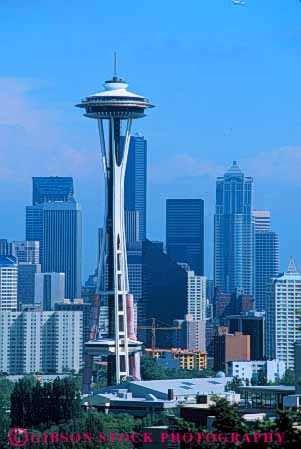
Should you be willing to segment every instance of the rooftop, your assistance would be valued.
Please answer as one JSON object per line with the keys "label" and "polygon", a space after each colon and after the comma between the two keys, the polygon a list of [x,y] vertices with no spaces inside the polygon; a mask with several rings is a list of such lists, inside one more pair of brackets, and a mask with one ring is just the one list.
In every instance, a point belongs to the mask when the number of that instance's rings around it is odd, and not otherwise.
{"label": "rooftop", "polygon": [[232,380],[232,377],[226,377],[224,378],[204,378],[182,379],[153,380],[149,381],[135,381],[130,383],[135,387],[138,387],[140,391],[144,388],[147,393],[147,390],[154,392],[155,395],[157,392],[163,394],[167,394],[169,389],[174,389],[174,396],[194,395],[201,394],[216,394],[225,392],[225,386],[228,382]]}

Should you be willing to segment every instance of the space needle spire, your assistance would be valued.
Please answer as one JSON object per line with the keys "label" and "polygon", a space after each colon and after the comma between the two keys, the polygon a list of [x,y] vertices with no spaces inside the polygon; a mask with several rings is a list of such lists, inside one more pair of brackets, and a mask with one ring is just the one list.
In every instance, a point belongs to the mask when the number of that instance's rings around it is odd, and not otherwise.
{"label": "space needle spire", "polygon": [[[93,355],[101,355],[107,357],[108,363],[108,385],[119,383],[124,379],[130,376],[136,377],[139,370],[134,361],[135,355],[141,351],[141,342],[137,341],[131,331],[129,336],[128,328],[132,328],[129,318],[133,320],[131,310],[132,298],[129,293],[124,216],[124,182],[129,148],[131,128],[133,120],[144,117],[146,109],[154,107],[146,97],[127,91],[128,84],[117,75],[117,56],[115,51],[114,56],[114,71],[112,79],[105,82],[103,91],[89,96],[82,100],[77,106],[84,109],[86,117],[97,120],[100,143],[102,163],[105,181],[105,214],[102,241],[99,262],[97,292],[100,298],[105,299],[108,306],[109,320],[109,329],[107,338],[98,338],[99,303],[94,304],[93,328],[90,334],[90,341],[86,343],[87,358],[84,376],[84,393],[88,390],[90,386],[92,371]],[[108,274],[106,286],[103,278],[106,269]],[[121,140],[121,134],[126,138]]]}

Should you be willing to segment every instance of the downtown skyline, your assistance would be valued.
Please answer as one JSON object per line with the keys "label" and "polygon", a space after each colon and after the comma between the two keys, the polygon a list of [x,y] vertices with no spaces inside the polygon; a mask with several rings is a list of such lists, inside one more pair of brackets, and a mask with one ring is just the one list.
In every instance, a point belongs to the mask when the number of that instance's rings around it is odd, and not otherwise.
{"label": "downtown skyline", "polygon": [[[213,221],[215,178],[222,175],[233,160],[237,160],[245,174],[254,178],[255,208],[271,210],[274,230],[280,234],[281,270],[285,268],[289,255],[294,254],[298,265],[298,255],[295,251],[301,244],[298,228],[301,218],[301,211],[296,206],[300,192],[300,158],[301,126],[298,119],[298,106],[300,102],[298,54],[300,50],[299,25],[301,10],[299,2],[291,2],[283,7],[281,1],[251,2],[244,8],[233,8],[230,1],[224,0],[219,7],[208,1],[204,6],[193,0],[191,9],[182,11],[181,2],[173,2],[173,23],[167,22],[170,5],[163,6],[153,31],[137,40],[140,27],[139,20],[145,17],[153,23],[155,13],[146,2],[133,2],[131,13],[137,16],[128,18],[129,28],[122,25],[126,11],[116,17],[118,28],[115,35],[104,24],[100,6],[95,2],[84,8],[77,1],[72,9],[72,23],[68,23],[71,11],[68,5],[60,7],[60,18],[55,13],[59,5],[54,1],[43,9],[29,1],[25,11],[13,6],[4,5],[4,15],[7,23],[3,25],[3,56],[0,74],[1,98],[6,105],[0,114],[0,125],[2,163],[0,185],[2,190],[1,207],[3,215],[2,238],[22,240],[24,236],[24,205],[30,202],[31,176],[73,176],[84,216],[84,278],[93,271],[96,261],[97,228],[102,225],[102,215],[94,214],[95,203],[100,208],[103,186],[97,151],[98,143],[91,126],[76,116],[73,105],[81,93],[100,86],[103,76],[110,76],[113,50],[117,49],[119,54],[119,72],[141,91],[145,89],[157,104],[157,111],[151,122],[141,124],[135,131],[141,131],[148,142],[149,149],[148,174],[148,238],[164,240],[164,206],[166,198],[204,198],[205,205],[205,274],[212,277]],[[98,20],[104,27],[96,32],[86,25],[85,32],[77,36],[74,31],[84,16],[90,24]],[[33,14],[32,26],[11,34],[22,17]],[[93,60],[93,70],[91,63],[82,68],[78,62],[83,58]],[[191,118],[183,116],[182,109],[188,105],[193,113]],[[43,50],[34,37],[36,33],[42,33]],[[69,36],[60,49],[62,32]],[[10,40],[10,51],[4,46],[6,39]],[[98,49],[101,58],[91,58]],[[23,156],[22,171],[19,163]],[[184,32],[179,35],[179,25]],[[136,53],[141,56],[137,63]]]}

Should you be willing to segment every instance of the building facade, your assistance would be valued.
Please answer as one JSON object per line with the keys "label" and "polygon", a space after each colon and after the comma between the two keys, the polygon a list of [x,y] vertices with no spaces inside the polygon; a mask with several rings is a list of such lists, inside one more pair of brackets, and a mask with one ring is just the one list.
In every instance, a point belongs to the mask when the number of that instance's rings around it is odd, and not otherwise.
{"label": "building facade", "polygon": [[204,275],[204,201],[201,199],[166,199],[166,249],[168,254],[175,262],[188,264],[190,268],[198,275]]}
{"label": "building facade", "polygon": [[33,177],[32,204],[41,204],[49,202],[67,202],[73,199],[74,192],[73,181],[73,177]]}
{"label": "building facade", "polygon": [[219,327],[216,331],[214,338],[214,370],[226,372],[227,368],[227,362],[230,361],[240,360],[241,361],[250,361],[250,335],[244,335],[240,332],[236,332],[235,334],[229,334],[227,327]]}
{"label": "building facade", "polygon": [[13,241],[11,244],[11,254],[16,257],[19,263],[23,263],[40,264],[40,246],[39,241]]}
{"label": "building facade", "polygon": [[268,291],[266,307],[267,307],[266,322],[266,354],[268,358],[276,358],[285,363],[286,368],[290,369],[294,369],[294,345],[301,342],[301,274],[297,270],[294,260],[291,257],[287,271],[272,280]]}
{"label": "building facade", "polygon": [[26,374],[38,372],[45,374],[65,373],[73,371],[78,372],[82,366],[82,312],[20,312],[0,311],[0,371],[12,374]]}
{"label": "building facade", "polygon": [[[127,240],[132,238],[134,234],[128,233],[132,226],[136,226],[135,234],[139,237],[140,240],[145,240],[147,233],[146,226],[147,222],[146,218],[147,212],[147,142],[143,135],[137,133],[130,137],[129,151],[125,179],[125,195],[124,199],[125,203],[126,231],[126,236]],[[122,144],[124,141],[124,137],[121,137]],[[127,213],[131,211],[131,215]]]}
{"label": "building facade", "polygon": [[25,306],[34,304],[35,300],[35,279],[36,273],[41,273],[41,268],[40,264],[20,262],[18,265],[18,310],[21,310]]}
{"label": "building facade", "polygon": [[230,334],[234,334],[236,332],[240,332],[244,335],[250,335],[250,360],[263,360],[265,356],[265,313],[252,311],[253,312],[246,312],[239,315],[231,315],[227,317],[227,322],[229,329]]}
{"label": "building facade", "polygon": [[[81,261],[82,239],[82,215],[80,205],[73,199],[73,182],[71,183],[72,178],[60,178],[45,178],[33,178],[33,205],[26,207],[26,240],[35,240],[40,242],[40,259],[42,272],[49,272],[65,273],[66,277],[66,297],[71,299],[80,297],[81,293]],[[40,181],[35,183],[35,179]]]}
{"label": "building facade", "polygon": [[230,377],[238,377],[239,379],[251,381],[259,381],[262,374],[265,382],[279,382],[285,374],[285,366],[284,362],[277,360],[265,360],[257,361],[253,360],[251,361],[231,361],[227,362],[227,375]]}
{"label": "building facade", "polygon": [[265,305],[268,285],[271,279],[277,277],[280,269],[279,250],[279,235],[271,230],[270,213],[269,211],[263,211],[257,210],[253,211],[253,215],[255,234],[255,292],[256,310],[261,311],[266,310],[266,303]]}
{"label": "building facade", "polygon": [[[196,370],[200,371],[207,368],[207,354],[205,351],[191,350],[186,350],[175,348],[168,350],[155,349],[157,350],[146,349],[145,351],[146,353],[160,362],[159,364],[167,368],[172,368],[174,367],[186,370]],[[172,361],[178,362],[174,365]]]}
{"label": "building facade", "polygon": [[0,239],[0,256],[5,256],[10,255],[10,246],[9,242],[5,239]]}
{"label": "building facade", "polygon": [[34,304],[40,304],[43,311],[53,311],[56,303],[60,303],[64,302],[65,296],[65,273],[35,273],[35,289]]}
{"label": "building facade", "polygon": [[[162,321],[168,326],[171,325],[174,319],[183,319],[187,311],[187,271],[180,266],[165,253],[162,250],[159,245],[146,239],[142,244],[143,270],[143,288],[142,295],[143,299],[142,306],[145,319],[144,324],[149,324],[152,318]],[[157,342],[159,347],[164,348],[170,348],[172,344],[172,334],[167,332],[158,333]],[[150,347],[150,335],[138,332],[140,338]]]}
{"label": "building facade", "polygon": [[13,256],[0,256],[0,311],[12,311],[17,310],[18,288],[18,268],[17,259]]}
{"label": "building facade", "polygon": [[195,323],[195,343],[191,349],[206,351],[206,277],[197,275],[193,271],[189,270],[187,273],[187,308],[188,314],[192,316],[193,320]]}
{"label": "building facade", "polygon": [[216,184],[216,206],[214,222],[214,278],[215,286],[220,288],[225,293],[233,293],[236,288],[242,289],[245,294],[253,295],[254,285],[254,236],[252,220],[252,194],[253,178],[246,177],[235,161],[230,169],[225,173],[223,177],[218,177]]}

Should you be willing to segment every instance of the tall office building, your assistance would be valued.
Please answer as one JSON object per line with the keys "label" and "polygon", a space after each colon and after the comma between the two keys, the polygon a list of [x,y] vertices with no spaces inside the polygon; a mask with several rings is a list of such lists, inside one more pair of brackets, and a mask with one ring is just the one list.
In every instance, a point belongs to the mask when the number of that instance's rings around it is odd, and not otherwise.
{"label": "tall office building", "polygon": [[[146,237],[146,232],[147,198],[146,194],[147,182],[147,142],[143,135],[137,133],[130,137],[129,151],[125,177],[124,198],[125,209],[126,229],[126,238],[130,237],[129,229],[133,229],[133,225],[137,226],[138,228],[135,233],[143,241]],[[124,137],[121,137],[121,143],[124,144]],[[132,212],[132,222],[130,215],[126,212]]]}
{"label": "tall office building", "polygon": [[[183,319],[187,312],[187,274],[185,269],[175,262],[155,244],[148,240],[146,240],[142,243],[143,247],[143,290],[142,294],[143,300],[142,304],[144,319],[149,321],[144,323],[150,325],[150,321],[153,317],[163,322],[167,325],[171,325],[174,319]],[[170,348],[172,345],[172,337],[171,333],[162,331],[157,337],[157,346],[163,348]],[[140,333],[143,340],[150,347],[150,340]]]}
{"label": "tall office building", "polygon": [[278,359],[285,362],[286,368],[294,369],[294,346],[296,342],[301,343],[301,273],[298,272],[293,258],[291,258],[288,267],[287,272],[279,275],[271,281],[267,296],[266,309],[266,354],[269,359]]}
{"label": "tall office building", "polygon": [[28,305],[33,305],[35,301],[35,277],[36,273],[41,273],[41,268],[40,264],[36,264],[23,262],[19,262],[18,265],[18,310],[21,310]]}
{"label": "tall office building", "polygon": [[137,210],[125,210],[125,231],[126,235],[127,247],[133,243],[141,241],[140,234],[140,212]]}
{"label": "tall office building", "polygon": [[49,202],[65,202],[72,201],[74,193],[73,181],[73,177],[33,177],[32,205],[41,204]]}
{"label": "tall office building", "polygon": [[187,307],[188,315],[190,315],[194,321],[195,333],[194,332],[195,338],[194,347],[190,347],[190,349],[193,349],[205,351],[206,349],[206,277],[197,275],[192,271],[190,269],[187,273]]}
{"label": "tall office building", "polygon": [[5,256],[10,255],[10,247],[9,242],[5,239],[0,239],[0,256]]}
{"label": "tall office building", "polygon": [[62,302],[56,302],[54,305],[54,310],[56,311],[73,312],[77,311],[82,313],[82,317],[83,339],[83,352],[84,350],[84,345],[89,339],[89,328],[90,324],[92,307],[91,303],[86,303],[81,299],[76,299],[73,303],[69,300],[65,300]]}
{"label": "tall office building", "polygon": [[18,286],[18,266],[16,258],[13,256],[0,256],[0,311],[10,311],[17,310]]}
{"label": "tall office building", "polygon": [[42,272],[49,272],[65,273],[66,279],[66,297],[71,299],[80,297],[81,293],[81,241],[82,237],[81,218],[82,216],[80,207],[73,197],[73,185],[72,178],[62,178],[55,177],[51,178],[33,178],[33,206],[26,206],[26,240],[36,240],[40,242],[40,259]]}
{"label": "tall office building", "polygon": [[76,311],[66,311],[46,312],[34,311],[18,312],[0,311],[0,372],[6,372],[10,374],[22,374],[33,373],[38,371],[44,374],[65,373],[73,371],[78,372],[82,367],[82,353],[83,321],[82,312]]}
{"label": "tall office building", "polygon": [[252,213],[254,224],[255,232],[264,231],[270,231],[271,229],[271,215],[270,211],[266,210],[258,210],[254,209]]}
{"label": "tall office building", "polygon": [[214,226],[215,233],[214,238],[214,274],[215,286],[220,288],[225,293],[232,293],[237,288],[243,289],[244,293],[252,296],[253,292],[254,272],[253,274],[254,246],[252,215],[252,192],[253,178],[246,177],[235,161],[230,169],[225,173],[223,177],[218,177],[216,184],[216,206]]}
{"label": "tall office building", "polygon": [[253,215],[255,234],[255,292],[256,310],[261,311],[265,311],[266,309],[265,303],[267,292],[267,287],[271,279],[276,277],[279,273],[280,266],[279,255],[279,235],[271,230],[270,213],[269,211],[254,210]]}
{"label": "tall office building", "polygon": [[11,244],[11,254],[16,257],[19,263],[24,263],[39,264],[40,256],[39,258],[40,246],[40,241],[13,241]]}
{"label": "tall office building", "polygon": [[56,303],[63,303],[65,296],[65,273],[35,273],[35,289],[34,304],[40,304],[43,311],[50,311],[54,309]]}
{"label": "tall office building", "polygon": [[175,261],[179,263],[187,263],[191,269],[198,275],[204,275],[204,203],[202,199],[167,199],[166,204],[166,247],[168,255]]}
{"label": "tall office building", "polygon": [[138,322],[142,322],[144,318],[143,307],[143,264],[142,245],[142,241],[132,243],[127,242],[127,255],[128,267],[129,289],[129,294],[133,295],[134,301],[136,305],[137,315]]}
{"label": "tall office building", "polygon": [[241,332],[245,335],[250,335],[250,356],[251,360],[263,360],[265,356],[265,315],[264,313],[252,311],[253,312],[246,312],[239,315],[231,315],[227,317],[227,320],[229,328],[229,333],[233,334],[236,332]]}
{"label": "tall office building", "polygon": [[250,335],[244,335],[239,332],[235,332],[235,334],[228,334],[228,327],[218,327],[215,334],[214,339],[214,370],[226,372],[227,368],[227,362],[232,361],[250,361]]}

